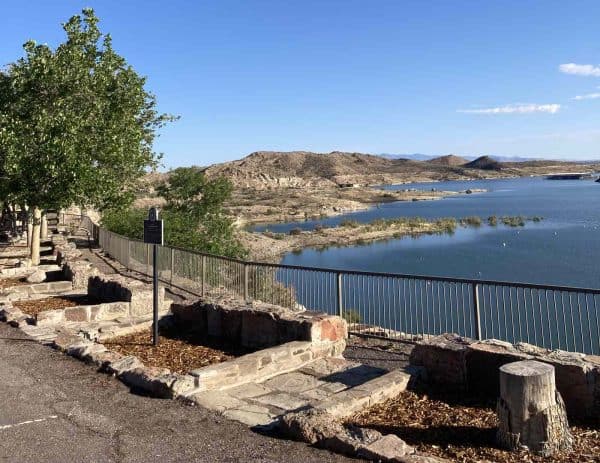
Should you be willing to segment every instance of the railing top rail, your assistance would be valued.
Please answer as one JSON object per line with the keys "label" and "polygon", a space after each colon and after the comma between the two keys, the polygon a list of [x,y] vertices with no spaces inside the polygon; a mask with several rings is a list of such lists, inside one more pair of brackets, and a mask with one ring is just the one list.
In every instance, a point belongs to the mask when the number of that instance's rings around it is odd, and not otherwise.
{"label": "railing top rail", "polygon": [[[258,262],[222,256],[169,245],[165,245],[164,248],[185,252],[201,256],[216,258],[227,261],[240,264],[292,270],[307,271],[358,276],[367,276],[383,278],[390,278],[407,279],[462,284],[492,286],[515,287],[545,291],[554,291],[593,294],[600,294],[600,288],[573,287],[569,286],[528,283],[495,280],[477,279],[459,278],[413,274],[378,272],[317,267],[312,267],[262,262]],[[144,244],[141,240],[126,237],[100,227],[101,230],[123,239]]]}

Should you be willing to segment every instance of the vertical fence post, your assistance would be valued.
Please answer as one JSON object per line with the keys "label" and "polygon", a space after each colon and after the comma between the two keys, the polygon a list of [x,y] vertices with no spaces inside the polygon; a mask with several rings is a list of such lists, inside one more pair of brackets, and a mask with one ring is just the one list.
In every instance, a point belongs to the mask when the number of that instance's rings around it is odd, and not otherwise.
{"label": "vertical fence post", "polygon": [[174,262],[175,258],[175,252],[174,248],[171,248],[170,251],[170,285],[172,288],[173,282],[173,278],[175,266]]}
{"label": "vertical fence post", "polygon": [[132,241],[128,239],[127,242],[127,253],[125,265],[126,270],[130,270],[131,251],[131,247]]}
{"label": "vertical fence post", "polygon": [[479,299],[478,284],[474,282],[472,283],[473,297],[474,320],[475,324],[475,337],[478,341],[482,339],[481,333],[481,329],[480,308]]}
{"label": "vertical fence post", "polygon": [[336,276],[336,280],[337,298],[337,312],[340,317],[343,317],[343,310],[342,289],[342,273],[337,272]]}
{"label": "vertical fence post", "polygon": [[244,299],[247,303],[249,300],[249,265],[245,263],[243,264],[244,268]]}
{"label": "vertical fence post", "polygon": [[206,256],[202,255],[201,262],[201,296],[204,296],[205,292],[206,269]]}

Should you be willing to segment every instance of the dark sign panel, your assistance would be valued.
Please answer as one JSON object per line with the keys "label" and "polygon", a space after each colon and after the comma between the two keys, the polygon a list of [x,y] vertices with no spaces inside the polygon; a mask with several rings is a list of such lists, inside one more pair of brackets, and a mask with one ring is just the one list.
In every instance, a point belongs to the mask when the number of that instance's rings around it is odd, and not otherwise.
{"label": "dark sign panel", "polygon": [[163,220],[144,220],[144,242],[150,244],[154,244],[163,245]]}

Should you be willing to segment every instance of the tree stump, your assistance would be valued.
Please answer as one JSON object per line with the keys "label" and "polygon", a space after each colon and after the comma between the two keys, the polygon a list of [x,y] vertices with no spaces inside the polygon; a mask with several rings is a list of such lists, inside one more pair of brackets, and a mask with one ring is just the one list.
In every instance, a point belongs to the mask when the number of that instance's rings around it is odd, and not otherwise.
{"label": "tree stump", "polygon": [[497,411],[499,423],[497,438],[498,443],[503,447],[513,450],[526,446],[530,451],[545,456],[550,456],[559,451],[571,449],[573,440],[568,424],[564,403],[555,386],[555,375],[554,366],[536,361],[528,360],[506,364],[500,367],[500,397],[497,404]]}

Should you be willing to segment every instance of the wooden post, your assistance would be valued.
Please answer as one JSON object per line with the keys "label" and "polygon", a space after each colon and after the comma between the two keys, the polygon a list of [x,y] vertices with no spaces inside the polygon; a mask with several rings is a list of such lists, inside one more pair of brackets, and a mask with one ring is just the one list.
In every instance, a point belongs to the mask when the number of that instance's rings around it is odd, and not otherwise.
{"label": "wooden post", "polygon": [[503,365],[500,369],[500,396],[497,407],[499,425],[497,435],[497,441],[501,446],[515,450],[525,445],[530,451],[546,457],[561,451],[571,449],[573,438],[569,430],[565,407],[561,397],[555,386],[555,375],[553,365],[531,360],[526,360]]}

